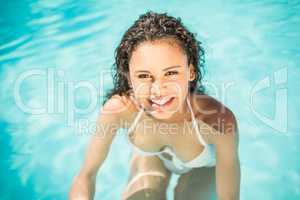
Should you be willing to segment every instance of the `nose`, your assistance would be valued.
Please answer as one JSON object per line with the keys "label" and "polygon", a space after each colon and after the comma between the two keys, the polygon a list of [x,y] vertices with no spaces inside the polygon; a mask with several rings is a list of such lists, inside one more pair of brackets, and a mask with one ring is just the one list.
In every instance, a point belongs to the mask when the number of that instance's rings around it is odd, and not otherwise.
{"label": "nose", "polygon": [[151,96],[152,96],[156,97],[161,96],[162,90],[162,88],[166,87],[164,85],[163,87],[159,80],[156,79],[152,84],[151,87]]}

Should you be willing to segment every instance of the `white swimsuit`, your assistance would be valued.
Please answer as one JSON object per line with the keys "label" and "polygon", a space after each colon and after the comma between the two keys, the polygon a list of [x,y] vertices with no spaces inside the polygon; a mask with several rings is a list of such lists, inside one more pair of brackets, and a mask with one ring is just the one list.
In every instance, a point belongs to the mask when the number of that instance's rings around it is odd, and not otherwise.
{"label": "white swimsuit", "polygon": [[[136,118],[135,118],[133,123],[128,130],[126,136],[127,140],[131,146],[132,146],[134,151],[135,151],[141,155],[146,156],[150,156],[157,155],[163,162],[166,168],[167,168],[171,171],[177,174],[182,174],[186,173],[192,169],[192,168],[205,167],[210,167],[215,166],[216,162],[215,146],[211,144],[207,144],[204,140],[201,135],[193,112],[189,101],[187,101],[188,106],[191,112],[192,118],[192,124],[196,131],[197,137],[199,141],[204,147],[203,151],[195,158],[190,161],[185,162],[179,159],[173,151],[167,146],[161,151],[157,152],[148,152],[143,150],[136,146],[131,142],[129,137],[130,134],[136,126],[140,117],[141,117],[143,110],[144,109],[140,109]],[[163,153],[167,153],[172,156],[172,160],[167,159],[161,154]]]}

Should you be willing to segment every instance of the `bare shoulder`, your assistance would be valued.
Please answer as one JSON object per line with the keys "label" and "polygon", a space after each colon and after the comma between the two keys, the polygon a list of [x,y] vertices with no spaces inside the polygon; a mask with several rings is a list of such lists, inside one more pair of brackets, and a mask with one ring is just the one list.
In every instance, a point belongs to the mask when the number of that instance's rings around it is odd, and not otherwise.
{"label": "bare shoulder", "polygon": [[122,96],[118,94],[116,94],[111,97],[111,98],[106,101],[101,110],[103,113],[110,114],[119,114],[125,111],[129,105],[128,105],[129,103],[128,98],[126,96]]}
{"label": "bare shoulder", "polygon": [[199,120],[200,120],[210,127],[212,131],[208,131],[210,129],[204,129],[209,132],[206,134],[204,134],[206,139],[207,139],[208,143],[212,143],[215,144],[219,142],[223,142],[227,141],[221,138],[230,138],[233,140],[238,140],[238,126],[236,118],[233,112],[226,106],[215,98],[208,95],[200,95],[197,101],[200,109],[197,110],[197,116]]}
{"label": "bare shoulder", "polygon": [[134,112],[134,106],[132,100],[128,97],[124,95],[124,96],[118,95],[120,94],[115,94],[109,99],[108,99],[102,107],[100,111],[100,112],[99,116],[102,121],[112,123],[118,123],[121,127],[125,124],[121,122],[125,122],[129,119],[130,113]]}

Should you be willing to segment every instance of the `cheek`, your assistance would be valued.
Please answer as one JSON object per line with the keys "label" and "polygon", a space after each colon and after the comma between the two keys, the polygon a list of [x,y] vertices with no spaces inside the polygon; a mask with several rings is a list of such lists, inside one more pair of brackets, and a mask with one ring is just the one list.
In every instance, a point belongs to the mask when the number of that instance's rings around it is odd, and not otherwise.
{"label": "cheek", "polygon": [[140,83],[138,83],[136,84],[134,89],[135,91],[136,96],[143,97],[147,97],[145,96],[149,95],[150,90],[151,86],[151,84],[144,82]]}
{"label": "cheek", "polygon": [[175,81],[169,81],[167,87],[168,93],[173,94],[179,97],[183,96],[186,92],[188,90],[188,86],[187,82],[184,81],[186,80],[177,80]]}

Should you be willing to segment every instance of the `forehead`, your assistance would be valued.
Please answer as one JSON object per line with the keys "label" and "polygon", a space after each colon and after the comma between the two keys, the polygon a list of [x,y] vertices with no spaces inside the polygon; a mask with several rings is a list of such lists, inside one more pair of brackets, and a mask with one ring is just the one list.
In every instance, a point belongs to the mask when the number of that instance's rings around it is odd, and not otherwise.
{"label": "forehead", "polygon": [[147,41],[142,43],[136,47],[132,54],[129,64],[130,71],[143,70],[161,70],[167,67],[180,65],[181,66],[187,66],[187,58],[182,48],[176,42],[169,40],[160,40],[158,41]]}

